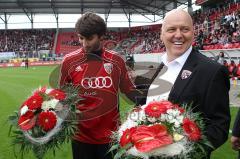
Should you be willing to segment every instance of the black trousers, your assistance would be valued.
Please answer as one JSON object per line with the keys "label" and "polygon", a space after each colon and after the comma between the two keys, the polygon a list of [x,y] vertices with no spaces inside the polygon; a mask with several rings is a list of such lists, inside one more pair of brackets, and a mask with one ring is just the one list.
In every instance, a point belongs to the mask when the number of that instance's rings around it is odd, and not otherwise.
{"label": "black trousers", "polygon": [[72,149],[73,159],[111,159],[113,158],[111,153],[108,153],[109,149],[110,149],[110,145],[108,144],[92,144],[84,143],[74,140],[72,142]]}

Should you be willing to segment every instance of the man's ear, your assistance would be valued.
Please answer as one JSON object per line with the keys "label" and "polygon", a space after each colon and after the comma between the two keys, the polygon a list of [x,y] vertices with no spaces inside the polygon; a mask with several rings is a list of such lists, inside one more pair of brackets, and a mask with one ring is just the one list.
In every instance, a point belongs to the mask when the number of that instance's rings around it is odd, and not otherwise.
{"label": "man's ear", "polygon": [[162,38],[162,27],[160,30],[160,40],[163,41]]}
{"label": "man's ear", "polygon": [[160,35],[160,40],[163,41],[162,34],[161,32]]}
{"label": "man's ear", "polygon": [[104,35],[103,35],[99,37],[100,41],[103,41],[104,39]]}

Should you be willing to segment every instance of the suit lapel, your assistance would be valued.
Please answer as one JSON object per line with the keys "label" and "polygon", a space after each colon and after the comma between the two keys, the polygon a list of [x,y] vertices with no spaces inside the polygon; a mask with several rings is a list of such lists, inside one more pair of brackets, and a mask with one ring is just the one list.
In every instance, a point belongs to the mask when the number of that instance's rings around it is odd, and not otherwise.
{"label": "suit lapel", "polygon": [[[197,55],[195,55],[199,53],[193,50],[192,51],[186,61],[177,78],[173,86],[171,91],[170,92],[169,96],[169,100],[178,100],[179,96],[183,93],[183,91],[187,85],[188,85],[195,74],[196,72],[197,61],[198,62],[196,58]],[[184,72],[189,71],[191,72],[191,74],[190,76],[186,78],[182,77],[183,70]]]}

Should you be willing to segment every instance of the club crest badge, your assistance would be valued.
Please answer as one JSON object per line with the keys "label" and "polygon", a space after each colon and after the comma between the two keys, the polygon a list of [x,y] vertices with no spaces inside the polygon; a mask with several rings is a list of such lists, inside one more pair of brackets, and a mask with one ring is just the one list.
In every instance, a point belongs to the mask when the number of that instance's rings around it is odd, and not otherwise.
{"label": "club crest badge", "polygon": [[188,79],[186,78],[191,77],[189,76],[193,73],[191,71],[187,70],[183,70],[181,75],[181,79]]}
{"label": "club crest badge", "polygon": [[113,67],[114,66],[110,63],[104,63],[104,67],[105,71],[109,74],[111,74]]}
{"label": "club crest badge", "polygon": [[82,69],[81,65],[80,65],[76,67],[75,70],[76,72],[83,71],[83,67]]}

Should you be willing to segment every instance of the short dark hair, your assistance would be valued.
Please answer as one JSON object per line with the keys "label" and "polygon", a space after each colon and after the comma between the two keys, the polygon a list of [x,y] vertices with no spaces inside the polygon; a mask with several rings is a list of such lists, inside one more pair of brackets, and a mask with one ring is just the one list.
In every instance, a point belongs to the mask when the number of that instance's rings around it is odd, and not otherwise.
{"label": "short dark hair", "polygon": [[79,18],[75,25],[75,29],[77,33],[83,35],[81,36],[90,37],[91,35],[98,34],[96,35],[101,36],[105,34],[107,29],[106,26],[106,24],[102,18],[94,13],[90,12],[87,12],[80,17],[82,18]]}
{"label": "short dark hair", "polygon": [[221,57],[224,57],[224,55],[225,57],[224,52],[220,51],[222,52],[219,52],[219,56]]}

